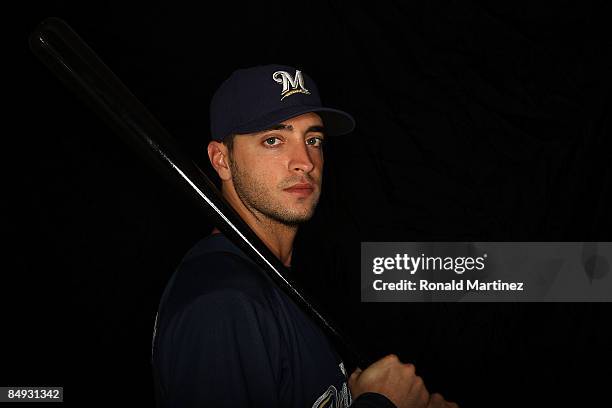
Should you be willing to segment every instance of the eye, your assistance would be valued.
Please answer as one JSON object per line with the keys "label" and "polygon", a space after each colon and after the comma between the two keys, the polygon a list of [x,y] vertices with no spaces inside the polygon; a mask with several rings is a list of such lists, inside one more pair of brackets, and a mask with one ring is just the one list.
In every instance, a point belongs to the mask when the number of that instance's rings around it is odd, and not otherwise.
{"label": "eye", "polygon": [[310,145],[316,147],[321,147],[324,141],[322,138],[318,137],[315,137],[311,138],[306,141],[307,145]]}
{"label": "eye", "polygon": [[280,140],[279,138],[274,136],[275,137],[270,137],[265,139],[263,143],[267,146],[277,146],[280,144]]}

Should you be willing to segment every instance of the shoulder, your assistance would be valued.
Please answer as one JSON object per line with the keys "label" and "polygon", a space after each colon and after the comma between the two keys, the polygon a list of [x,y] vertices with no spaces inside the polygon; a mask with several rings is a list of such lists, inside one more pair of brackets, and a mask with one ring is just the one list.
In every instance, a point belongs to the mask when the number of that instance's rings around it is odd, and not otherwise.
{"label": "shoulder", "polygon": [[277,292],[256,265],[235,254],[215,252],[195,258],[188,262],[182,263],[176,271],[176,278],[166,301],[162,324],[177,342],[181,338],[188,343],[194,338],[211,343],[223,343],[237,336],[251,344],[259,338],[265,338],[267,343],[273,343],[280,336],[279,329],[284,325],[277,315],[277,309],[281,308]]}
{"label": "shoulder", "polygon": [[198,255],[184,260],[176,269],[171,283],[167,289],[168,293],[164,306],[171,315],[189,305],[205,305],[208,301],[219,305],[225,302],[227,307],[231,306],[235,307],[244,306],[246,302],[266,306],[277,297],[275,288],[271,281],[256,264],[233,252],[217,251]]}
{"label": "shoulder", "polygon": [[177,273],[180,278],[202,294],[209,292],[221,290],[233,289],[256,293],[271,287],[271,282],[262,269],[252,261],[246,259],[242,256],[231,252],[212,252],[204,254],[181,263],[177,269]]}

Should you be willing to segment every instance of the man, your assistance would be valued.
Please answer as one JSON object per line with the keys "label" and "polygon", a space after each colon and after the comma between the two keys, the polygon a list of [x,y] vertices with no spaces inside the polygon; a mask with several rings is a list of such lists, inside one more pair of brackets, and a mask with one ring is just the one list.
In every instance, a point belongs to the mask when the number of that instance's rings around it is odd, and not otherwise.
{"label": "man", "polygon": [[[364,370],[358,369],[348,379],[342,362],[322,332],[246,255],[215,228],[212,234],[198,242],[186,255],[172,277],[162,297],[157,321],[153,360],[158,402],[164,407],[347,407],[419,407],[450,406],[438,395],[430,396],[411,364],[403,364],[393,355],[385,357]],[[322,107],[315,83],[301,71],[286,66],[266,65],[235,71],[218,89],[210,104],[212,139],[208,146],[208,156],[221,181],[221,193],[277,258],[290,268],[293,242],[299,225],[312,217],[321,192],[323,163],[323,145],[325,138],[350,132],[354,126],[354,119],[343,111]]]}

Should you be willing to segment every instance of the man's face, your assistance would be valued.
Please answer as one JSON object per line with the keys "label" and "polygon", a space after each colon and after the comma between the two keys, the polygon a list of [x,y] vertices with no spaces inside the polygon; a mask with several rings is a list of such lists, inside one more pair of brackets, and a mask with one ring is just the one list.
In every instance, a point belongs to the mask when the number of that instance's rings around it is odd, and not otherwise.
{"label": "man's face", "polygon": [[247,208],[258,218],[265,217],[284,224],[293,226],[306,221],[312,217],[321,192],[323,161],[322,145],[324,136],[322,119],[316,113],[307,113],[285,121],[273,129],[260,132],[235,136],[230,161],[232,180],[237,195]]}

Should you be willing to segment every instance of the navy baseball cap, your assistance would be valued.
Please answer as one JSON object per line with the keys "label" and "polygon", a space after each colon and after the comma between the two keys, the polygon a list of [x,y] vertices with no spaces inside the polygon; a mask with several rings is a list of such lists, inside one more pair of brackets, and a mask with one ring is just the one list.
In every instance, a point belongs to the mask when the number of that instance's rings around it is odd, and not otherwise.
{"label": "navy baseball cap", "polygon": [[349,133],[355,128],[355,121],[351,115],[340,110],[322,106],[317,87],[313,80],[303,72],[295,68],[281,65],[266,65],[236,70],[222,83],[213,96],[210,106],[212,140],[222,141],[228,135],[262,131],[293,117],[310,112],[315,112],[321,116],[326,134],[331,136]]}

